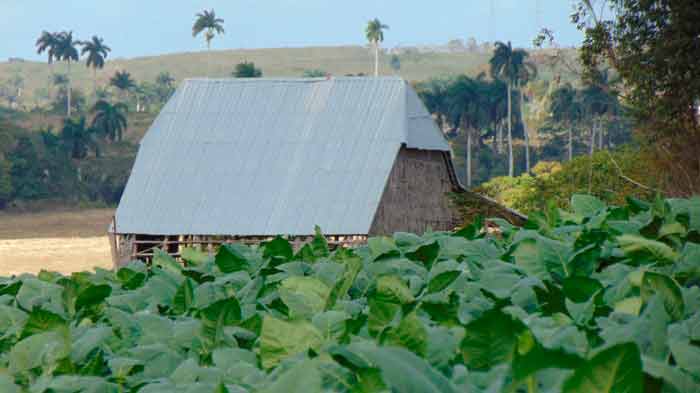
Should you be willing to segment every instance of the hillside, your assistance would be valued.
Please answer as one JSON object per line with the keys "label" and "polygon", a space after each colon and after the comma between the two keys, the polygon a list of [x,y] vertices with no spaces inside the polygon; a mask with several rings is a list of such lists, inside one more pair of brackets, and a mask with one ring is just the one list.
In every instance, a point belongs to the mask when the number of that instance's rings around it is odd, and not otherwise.
{"label": "hillside", "polygon": [[[299,77],[307,69],[321,69],[334,75],[371,73],[373,61],[369,49],[358,46],[342,46],[338,47],[318,47],[212,51],[210,55],[212,65],[208,66],[208,54],[204,51],[125,59],[110,59],[103,70],[97,72],[99,86],[107,84],[110,77],[118,70],[126,70],[138,81],[153,81],[160,72],[167,71],[179,81],[184,78],[201,76],[228,77],[236,64],[245,61],[252,61],[263,70],[264,76]],[[411,81],[419,81],[435,77],[467,73],[472,76],[487,70],[490,53],[479,52],[431,53],[408,52],[400,55],[401,68],[398,74]],[[49,66],[44,62],[0,62],[0,84],[19,75],[24,81],[24,98],[21,105],[35,107],[37,89],[45,88],[49,79]],[[88,91],[92,88],[93,72],[82,63],[70,67],[75,87]],[[388,64],[389,56],[384,55],[382,69],[384,74],[394,73]],[[55,73],[67,73],[67,64],[56,63],[53,67]],[[533,53],[533,61],[542,64],[542,51]],[[550,78],[551,70],[542,68],[540,78]]]}

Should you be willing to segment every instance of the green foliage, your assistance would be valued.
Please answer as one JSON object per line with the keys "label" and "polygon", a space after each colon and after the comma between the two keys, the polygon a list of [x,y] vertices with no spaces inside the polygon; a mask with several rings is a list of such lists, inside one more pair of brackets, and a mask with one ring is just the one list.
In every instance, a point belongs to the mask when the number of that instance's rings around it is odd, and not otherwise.
{"label": "green foliage", "polygon": [[126,105],[120,103],[113,105],[108,102],[103,100],[99,100],[92,109],[94,116],[90,125],[100,136],[108,138],[114,141],[122,140],[123,134],[126,130],[128,125],[126,115],[127,110]]}
{"label": "green foliage", "polygon": [[30,199],[36,199],[46,194],[46,186],[42,181],[42,171],[38,153],[35,142],[28,136],[21,136],[18,140],[14,148],[8,156],[10,162],[12,166],[10,173],[12,180],[12,187],[14,191],[13,198]]}
{"label": "green foliage", "polygon": [[2,209],[10,200],[13,194],[13,188],[11,174],[11,166],[9,162],[0,155],[0,209]]}
{"label": "green foliage", "polygon": [[[697,193],[700,167],[694,158],[700,144],[697,108],[700,94],[700,71],[697,67],[697,56],[685,49],[696,45],[700,29],[697,3],[691,0],[642,2],[625,0],[606,0],[606,7],[598,7],[598,2],[583,0],[577,2],[577,9],[572,15],[572,21],[584,34],[584,39],[580,52],[580,59],[587,79],[594,79],[600,68],[609,65],[618,73],[625,86],[625,102],[633,108],[632,113],[639,133],[656,151],[660,170],[673,173],[676,179],[668,185],[672,193],[679,195],[689,195]],[[612,13],[605,12],[606,8],[613,9]]]}
{"label": "green foliage", "polygon": [[237,64],[233,73],[232,72],[232,76],[236,78],[258,78],[263,76],[262,70],[260,68],[256,68],[255,63],[245,61]]}
{"label": "green foliage", "polygon": [[570,212],[551,207],[543,212],[533,212],[524,228],[501,226],[501,233],[491,234],[479,221],[457,233],[396,234],[392,237],[371,238],[366,246],[330,251],[320,231],[308,249],[294,253],[290,243],[281,236],[259,245],[225,245],[214,257],[191,249],[184,252],[185,265],[158,251],[150,267],[136,260],[115,272],[76,273],[69,277],[46,272],[0,279],[0,387],[3,391],[106,392],[425,392],[635,392],[697,391],[699,371],[700,271],[697,267],[700,243],[700,200],[659,199],[651,203],[630,199],[628,204],[617,208],[589,195],[573,195]]}
{"label": "green foliage", "polygon": [[[628,147],[614,152],[602,151],[594,153],[592,157],[588,156],[577,157],[573,161],[565,163],[540,162],[533,169],[531,174],[524,174],[515,178],[501,177],[495,178],[481,185],[477,191],[489,196],[509,207],[525,213],[546,209],[548,202],[560,207],[569,207],[572,195],[589,192],[604,201],[617,204],[624,203],[628,196],[645,199],[652,198],[665,181],[661,174],[655,174],[647,152]],[[591,207],[579,207],[585,210]]]}
{"label": "green foliage", "polygon": [[307,78],[320,78],[325,77],[329,74],[327,72],[321,69],[307,69],[303,71],[302,77]]}
{"label": "green foliage", "polygon": [[192,28],[192,34],[195,38],[200,32],[205,32],[205,40],[208,46],[216,34],[222,34],[225,32],[223,27],[224,19],[216,17],[215,11],[212,9],[210,10],[204,10],[200,13],[196,13],[196,18]]}

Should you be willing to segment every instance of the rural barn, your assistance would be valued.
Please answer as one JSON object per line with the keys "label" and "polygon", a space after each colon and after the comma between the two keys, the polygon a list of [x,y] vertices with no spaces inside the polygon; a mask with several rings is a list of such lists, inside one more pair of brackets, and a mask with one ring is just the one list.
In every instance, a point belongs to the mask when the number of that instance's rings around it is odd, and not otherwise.
{"label": "rural barn", "polygon": [[[219,244],[231,241],[257,242],[279,234],[288,235],[300,243],[312,235],[317,224],[332,242],[344,244],[362,242],[370,235],[404,231],[422,233],[427,229],[450,230],[460,224],[463,217],[451,204],[450,192],[464,192],[455,175],[449,145],[411,86],[399,77],[362,78],[343,78],[267,79],[189,79],[181,85],[156,119],[141,142],[135,164],[110,229],[115,264],[137,258],[148,258],[157,246],[176,256],[183,246],[200,245],[211,250]],[[478,197],[488,209],[496,207],[494,201]]]}

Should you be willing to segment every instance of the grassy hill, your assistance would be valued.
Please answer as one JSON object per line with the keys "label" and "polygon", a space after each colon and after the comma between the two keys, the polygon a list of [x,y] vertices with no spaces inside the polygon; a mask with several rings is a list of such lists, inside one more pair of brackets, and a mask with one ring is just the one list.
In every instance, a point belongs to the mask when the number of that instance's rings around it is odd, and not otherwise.
{"label": "grassy hill", "polygon": [[[335,47],[278,48],[270,49],[232,50],[212,51],[210,55],[203,51],[126,59],[110,59],[103,70],[97,71],[98,85],[106,85],[110,77],[118,70],[128,70],[137,81],[153,81],[160,72],[167,71],[179,81],[185,78],[202,76],[219,77],[229,77],[237,62],[252,61],[263,70],[264,76],[299,77],[306,69],[321,69],[334,75],[372,73],[373,62],[371,53],[367,48],[359,46],[341,46]],[[488,69],[489,53],[468,52],[452,53],[412,53],[400,55],[401,68],[398,74],[408,80],[416,81],[435,77],[462,74],[475,75]],[[36,98],[37,89],[45,88],[49,79],[49,66],[44,62],[0,62],[0,83],[18,75],[24,80],[24,94],[21,105],[31,107],[39,103]],[[71,74],[75,87],[89,92],[92,87],[93,72],[82,63],[72,65]],[[388,63],[390,57],[386,54],[382,59],[382,74],[394,74]],[[55,73],[66,73],[67,65],[56,63],[53,68]],[[549,78],[552,71],[541,67],[540,77]],[[541,63],[542,52],[538,50],[533,56],[534,62]],[[209,56],[212,62],[208,66]]]}

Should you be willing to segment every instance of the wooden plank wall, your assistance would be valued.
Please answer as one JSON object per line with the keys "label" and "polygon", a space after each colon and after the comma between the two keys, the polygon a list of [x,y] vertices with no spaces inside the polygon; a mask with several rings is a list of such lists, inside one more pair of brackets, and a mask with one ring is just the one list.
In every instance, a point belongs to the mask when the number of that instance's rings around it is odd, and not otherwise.
{"label": "wooden plank wall", "polygon": [[370,235],[378,235],[389,234],[399,231],[423,234],[429,227],[433,230],[452,230],[461,224],[461,217],[458,211],[452,204],[448,194],[455,191],[443,152],[402,148],[398,155],[383,194],[370,231]]}

